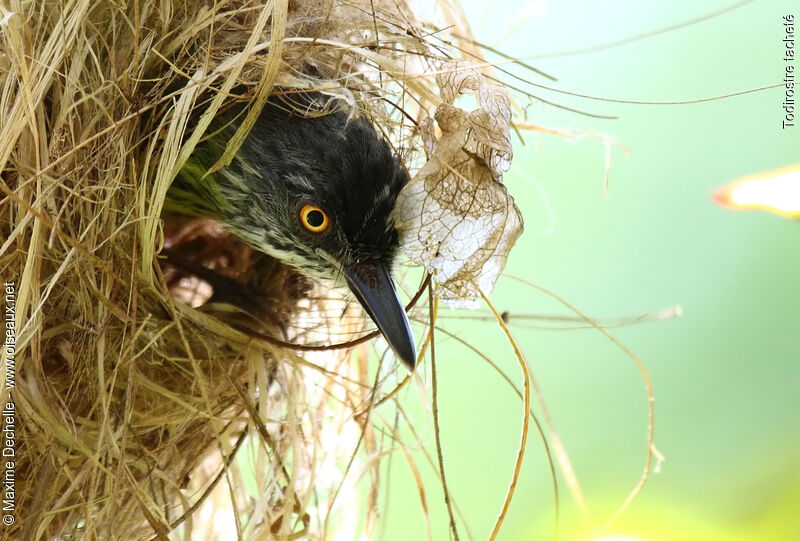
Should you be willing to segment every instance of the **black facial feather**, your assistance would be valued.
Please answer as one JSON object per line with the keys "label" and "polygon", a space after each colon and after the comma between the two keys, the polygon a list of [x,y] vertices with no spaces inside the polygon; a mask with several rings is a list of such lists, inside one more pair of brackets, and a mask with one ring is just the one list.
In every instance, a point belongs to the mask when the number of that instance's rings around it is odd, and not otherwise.
{"label": "black facial feather", "polygon": [[[314,252],[323,249],[341,262],[378,261],[390,266],[397,251],[398,237],[390,217],[398,193],[408,180],[408,175],[389,147],[365,118],[349,118],[344,110],[321,111],[329,99],[315,92],[292,97],[292,106],[279,97],[271,97],[231,165],[217,174],[216,181],[226,200],[250,199],[243,214],[241,205],[234,205],[235,211],[223,212],[222,221],[257,248],[280,247],[281,253],[273,254],[316,275],[332,275],[337,271]],[[320,234],[310,233],[301,227],[297,210],[305,203],[319,205],[331,218],[330,230]],[[294,256],[283,251],[288,242],[298,251]],[[260,246],[258,235],[266,236],[268,246]],[[231,122],[224,135],[229,136],[237,126]],[[311,109],[307,117],[293,108]]]}
{"label": "black facial feather", "polygon": [[391,216],[399,192],[408,180],[408,175],[389,147],[366,119],[357,117],[351,118],[342,110],[329,110],[337,103],[319,93],[306,93],[291,98],[270,97],[253,128],[229,165],[212,174],[207,173],[219,158],[242,118],[242,109],[230,111],[220,119],[214,134],[198,147],[171,186],[170,193],[175,207],[188,213],[213,217],[245,242],[308,275],[336,280],[347,286],[375,323],[399,358],[412,370],[416,364],[416,351],[411,327],[390,275],[391,267],[398,248],[398,236]]}

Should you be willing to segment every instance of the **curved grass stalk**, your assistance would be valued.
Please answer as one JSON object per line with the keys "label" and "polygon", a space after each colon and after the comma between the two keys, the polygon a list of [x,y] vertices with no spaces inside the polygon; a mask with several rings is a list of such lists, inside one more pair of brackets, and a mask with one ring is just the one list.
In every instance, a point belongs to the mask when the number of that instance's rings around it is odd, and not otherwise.
{"label": "curved grass stalk", "polygon": [[590,324],[620,349],[634,362],[641,372],[647,393],[648,403],[647,450],[644,469],[640,478],[621,505],[602,526],[601,530],[606,529],[619,517],[641,491],[649,477],[650,472],[654,469],[653,461],[656,461],[655,470],[664,459],[663,455],[657,449],[654,442],[654,394],[649,373],[643,362],[631,351],[600,325],[587,315],[563,298],[541,286],[518,276],[505,274],[510,278],[542,292],[556,300]]}
{"label": "curved grass stalk", "polygon": [[489,539],[494,540],[497,536],[506,516],[518,482],[527,441],[530,417],[531,377],[525,359],[507,325],[483,291],[479,290],[482,298],[492,312],[508,339],[513,348],[523,374],[524,385],[523,390],[523,396],[524,408],[522,433],[513,475],[501,511],[496,520]]}

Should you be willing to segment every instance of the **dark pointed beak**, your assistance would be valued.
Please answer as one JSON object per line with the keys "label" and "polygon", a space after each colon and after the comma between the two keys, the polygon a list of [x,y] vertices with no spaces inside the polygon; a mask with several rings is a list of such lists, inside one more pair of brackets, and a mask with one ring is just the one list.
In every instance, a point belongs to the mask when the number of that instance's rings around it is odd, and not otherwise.
{"label": "dark pointed beak", "polygon": [[416,354],[414,338],[403,305],[399,299],[392,281],[385,266],[380,263],[361,263],[343,267],[343,273],[349,287],[365,310],[382,333],[395,353],[407,366],[410,370],[414,369],[416,362]]}

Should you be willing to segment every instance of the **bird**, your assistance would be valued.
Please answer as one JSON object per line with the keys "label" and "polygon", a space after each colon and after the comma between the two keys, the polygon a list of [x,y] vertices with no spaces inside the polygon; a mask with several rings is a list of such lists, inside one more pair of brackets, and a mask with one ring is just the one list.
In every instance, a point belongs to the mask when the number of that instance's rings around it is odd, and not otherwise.
{"label": "bird", "polygon": [[185,214],[217,220],[227,230],[248,245],[296,269],[300,274],[321,280],[338,289],[346,285],[386,339],[393,352],[412,372],[416,364],[416,348],[410,324],[391,276],[399,251],[399,235],[391,214],[400,191],[409,181],[408,172],[387,142],[364,116],[350,114],[337,99],[319,92],[305,91],[297,93],[274,92],[267,100],[252,129],[228,165],[211,172],[245,114],[247,105],[234,105],[213,122],[209,134],[197,146],[168,189],[165,208]]}

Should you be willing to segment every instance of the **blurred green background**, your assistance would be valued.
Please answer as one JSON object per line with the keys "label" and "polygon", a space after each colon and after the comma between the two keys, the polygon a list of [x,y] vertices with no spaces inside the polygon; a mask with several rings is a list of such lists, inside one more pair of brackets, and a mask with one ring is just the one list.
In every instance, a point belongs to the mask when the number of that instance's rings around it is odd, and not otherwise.
{"label": "blurred green background", "polygon": [[[517,144],[514,165],[505,180],[525,216],[526,228],[505,269],[561,295],[594,318],[622,317],[682,306],[684,317],[611,329],[648,366],[655,390],[655,443],[667,460],[624,514],[609,530],[597,531],[639,479],[645,459],[647,399],[641,375],[627,356],[595,330],[552,331],[513,326],[582,486],[591,516],[584,518],[561,482],[561,537],[567,539],[633,539],[645,541],[685,539],[800,540],[800,224],[764,213],[726,211],[710,201],[711,190],[740,176],[800,162],[800,127],[782,131],[782,87],[716,101],[683,105],[632,105],[585,100],[527,87],[548,100],[595,113],[619,116],[617,120],[599,120],[536,103],[527,109],[531,123],[611,135],[630,150],[630,156],[613,149],[609,198],[603,193],[604,147],[594,138],[573,142],[546,135],[527,134],[525,144]],[[800,15],[800,6],[786,1],[756,1],[701,23],[604,50],[534,59],[537,55],[596,46],[678,24],[732,5],[727,2],[537,2],[463,1],[478,38],[559,78],[556,84],[514,67],[515,72],[534,82],[601,97],[651,101],[676,101],[715,96],[777,83],[783,79],[783,14]],[[450,488],[474,539],[487,539],[511,477],[521,426],[521,402],[485,362],[442,334],[437,335],[442,446]],[[554,496],[540,440],[532,430],[521,479],[500,539],[552,539]],[[380,538],[390,540],[425,539],[427,532],[416,486],[400,453],[391,461]],[[519,368],[497,325],[447,319],[446,326],[490,355],[519,384]],[[542,293],[504,278],[491,296],[499,310],[517,314],[572,314]],[[419,451],[414,456],[424,473],[433,539],[448,539],[447,512],[435,477]],[[413,409],[420,397],[415,389],[403,399],[435,457],[431,413]],[[425,378],[430,383],[430,362],[424,362]]]}

